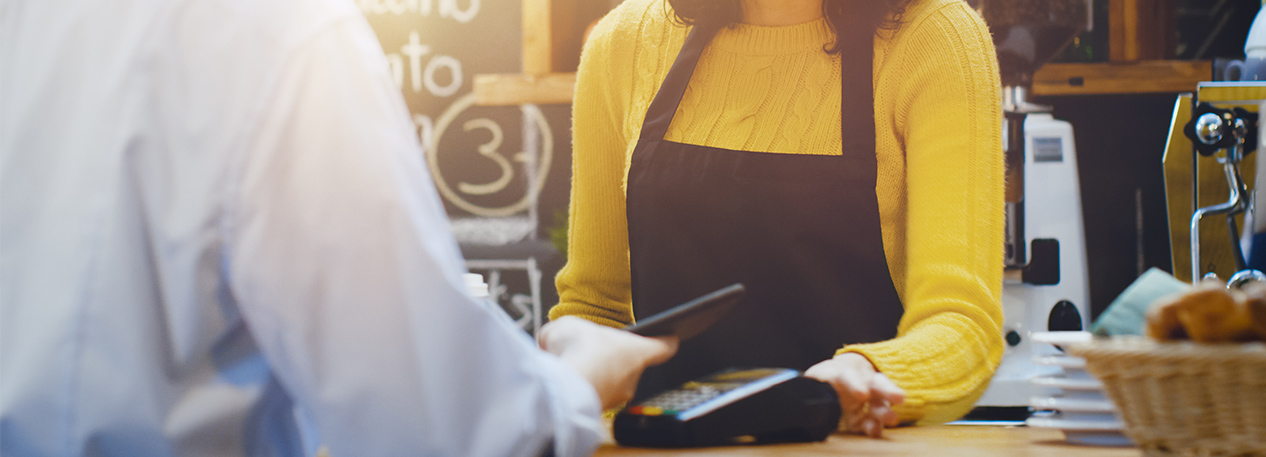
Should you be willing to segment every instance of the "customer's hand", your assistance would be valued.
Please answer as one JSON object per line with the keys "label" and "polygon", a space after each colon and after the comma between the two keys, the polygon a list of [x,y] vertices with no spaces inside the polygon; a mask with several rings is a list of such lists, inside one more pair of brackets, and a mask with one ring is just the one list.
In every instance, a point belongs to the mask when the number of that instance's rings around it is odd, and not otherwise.
{"label": "customer's hand", "polygon": [[632,398],[640,375],[645,368],[668,360],[677,350],[678,342],[675,336],[648,338],[625,331],[599,325],[577,317],[567,316],[555,320],[542,327],[538,335],[538,342],[542,349],[558,356],[567,364],[576,370],[593,385],[606,409],[625,403]]}
{"label": "customer's hand", "polygon": [[905,396],[904,391],[893,383],[888,377],[877,371],[873,364],[861,354],[848,352],[819,363],[806,370],[805,376],[831,384],[838,394],[843,414],[842,421],[849,431],[864,433],[872,437],[881,437],[883,426],[892,427],[898,425],[898,417],[891,407],[903,403]]}

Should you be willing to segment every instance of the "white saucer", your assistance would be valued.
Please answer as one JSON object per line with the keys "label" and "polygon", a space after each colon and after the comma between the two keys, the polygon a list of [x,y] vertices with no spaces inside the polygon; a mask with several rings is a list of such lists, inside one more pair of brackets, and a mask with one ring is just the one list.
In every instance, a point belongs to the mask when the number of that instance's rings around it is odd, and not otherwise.
{"label": "white saucer", "polygon": [[1056,366],[1067,369],[1085,370],[1086,362],[1083,358],[1064,355],[1053,355],[1051,356],[1046,356],[1034,357],[1033,364],[1041,366]]}
{"label": "white saucer", "polygon": [[1130,438],[1119,432],[1088,432],[1064,431],[1067,441],[1078,444],[1098,446],[1129,447],[1135,446]]}
{"label": "white saucer", "polygon": [[1101,391],[1103,387],[1102,383],[1096,379],[1092,378],[1086,379],[1074,379],[1054,377],[1039,377],[1032,380],[1032,384],[1044,387],[1051,387],[1066,390],[1093,391]]}
{"label": "white saucer", "polygon": [[1025,424],[1031,427],[1058,429],[1066,431],[1100,432],[1115,431],[1120,431],[1124,429],[1124,424],[1120,421],[1114,418],[1109,420],[1077,420],[1054,417],[1030,417]]}
{"label": "white saucer", "polygon": [[1101,413],[1116,414],[1116,409],[1111,402],[1104,400],[1093,400],[1058,398],[1035,397],[1030,399],[1030,406],[1039,410],[1057,410],[1064,413],[1075,412]]}
{"label": "white saucer", "polygon": [[1059,346],[1065,346],[1074,344],[1087,343],[1091,341],[1093,336],[1090,332],[1078,331],[1065,331],[1061,332],[1032,332],[1031,337],[1034,341]]}
{"label": "white saucer", "polygon": [[1086,362],[1082,358],[1064,355],[1035,356],[1032,361],[1036,366],[1051,366],[1061,368],[1064,374],[1063,378],[1070,379],[1090,380],[1094,378],[1085,370]]}
{"label": "white saucer", "polygon": [[1115,420],[1109,421],[1095,421],[1073,420],[1045,417],[1031,417],[1026,421],[1026,425],[1036,428],[1058,429],[1064,432],[1066,439],[1070,442],[1081,444],[1101,446],[1133,446],[1132,440],[1120,433],[1124,425],[1120,422]]}

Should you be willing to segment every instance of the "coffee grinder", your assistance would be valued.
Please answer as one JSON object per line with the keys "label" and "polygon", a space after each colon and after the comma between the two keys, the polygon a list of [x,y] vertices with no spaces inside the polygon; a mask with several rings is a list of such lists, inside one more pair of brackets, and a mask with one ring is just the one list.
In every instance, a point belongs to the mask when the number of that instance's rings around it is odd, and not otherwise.
{"label": "coffee grinder", "polygon": [[1087,0],[981,0],[978,8],[991,30],[998,55],[1003,90],[1004,118],[1003,142],[1007,166],[1006,193],[1006,252],[1003,297],[1005,353],[990,385],[977,404],[979,415],[1005,419],[1027,418],[1030,398],[1038,394],[1030,380],[1060,369],[1033,364],[1033,358],[1056,351],[1052,346],[1033,343],[1030,337],[1033,332],[1082,330],[1089,317],[1089,293],[1082,207],[1072,125],[1051,116],[1051,108],[1027,102],[1034,72],[1090,24]]}

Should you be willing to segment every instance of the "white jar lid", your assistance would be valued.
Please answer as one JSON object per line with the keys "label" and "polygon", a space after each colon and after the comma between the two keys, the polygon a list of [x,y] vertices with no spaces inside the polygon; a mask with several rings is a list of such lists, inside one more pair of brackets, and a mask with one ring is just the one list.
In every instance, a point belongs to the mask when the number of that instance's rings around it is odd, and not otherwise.
{"label": "white jar lid", "polygon": [[485,283],[482,274],[467,273],[463,275],[464,282],[468,292],[470,294],[477,298],[487,298],[489,295],[489,286]]}
{"label": "white jar lid", "polygon": [[1265,10],[1259,10],[1250,28],[1244,47],[1246,57],[1251,58],[1266,58],[1266,14],[1262,14]]}

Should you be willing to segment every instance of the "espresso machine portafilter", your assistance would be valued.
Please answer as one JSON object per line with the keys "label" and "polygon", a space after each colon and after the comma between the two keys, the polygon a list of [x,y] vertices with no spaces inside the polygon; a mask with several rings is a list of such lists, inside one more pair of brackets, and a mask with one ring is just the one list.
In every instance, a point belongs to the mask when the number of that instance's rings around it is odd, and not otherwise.
{"label": "espresso machine portafilter", "polygon": [[1056,351],[1052,346],[1033,343],[1030,337],[1034,332],[1082,330],[1088,319],[1089,293],[1081,198],[1072,125],[1052,116],[1050,107],[1031,103],[1028,99],[1034,73],[1090,24],[1088,0],[980,0],[977,5],[992,34],[998,57],[1002,87],[1004,119],[1003,139],[1006,161],[1006,253],[1002,303],[1004,312],[1003,335],[1007,345],[1000,366],[976,406],[990,409],[989,417],[1021,419],[1028,416],[1030,399],[1039,394],[1032,383],[1033,378],[1051,374],[1059,368],[1035,365],[1033,357]]}

